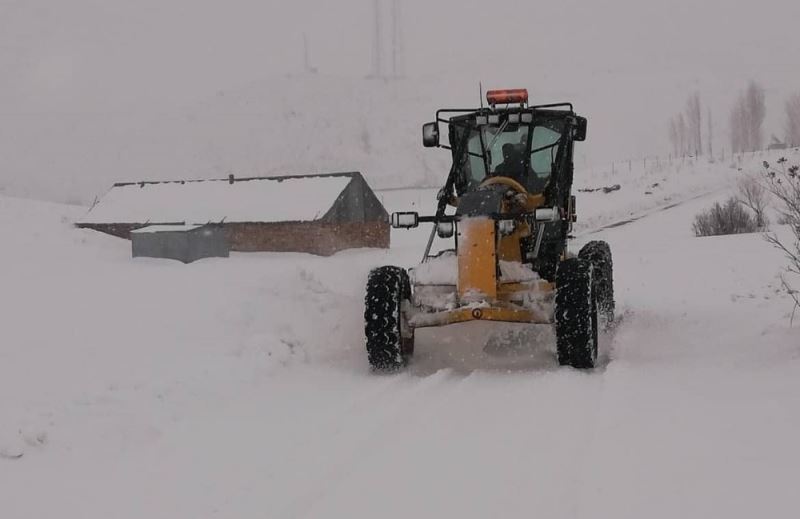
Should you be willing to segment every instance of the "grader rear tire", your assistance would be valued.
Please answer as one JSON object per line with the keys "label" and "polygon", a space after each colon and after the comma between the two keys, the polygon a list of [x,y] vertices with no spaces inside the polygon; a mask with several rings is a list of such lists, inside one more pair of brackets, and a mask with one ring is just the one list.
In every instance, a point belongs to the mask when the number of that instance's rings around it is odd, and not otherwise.
{"label": "grader rear tire", "polygon": [[559,263],[556,273],[555,319],[558,361],[562,365],[567,365],[579,369],[590,369],[596,366],[598,351],[598,312],[592,263],[584,259],[570,258]]}
{"label": "grader rear tire", "polygon": [[603,241],[591,241],[584,246],[580,251],[578,257],[586,260],[592,263],[594,270],[595,289],[597,296],[597,303],[599,312],[607,327],[613,323],[615,315],[615,307],[613,281],[613,264],[611,252],[609,245]]}

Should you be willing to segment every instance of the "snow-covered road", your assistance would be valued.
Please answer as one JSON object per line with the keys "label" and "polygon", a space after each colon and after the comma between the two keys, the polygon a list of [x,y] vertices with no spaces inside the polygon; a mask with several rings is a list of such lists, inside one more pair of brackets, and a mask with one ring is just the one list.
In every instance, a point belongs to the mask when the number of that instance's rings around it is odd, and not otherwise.
{"label": "snow-covered road", "polygon": [[392,517],[607,517],[611,518],[740,517],[792,517],[798,512],[795,483],[800,477],[800,335],[787,323],[791,306],[778,287],[782,257],[756,235],[695,239],[691,233],[691,217],[725,192],[721,191],[581,239],[607,239],[613,250],[620,325],[603,339],[605,364],[590,373],[557,367],[548,330],[524,330],[533,348],[511,360],[488,357],[481,350],[486,333],[481,324],[461,325],[452,332],[421,332],[415,357],[407,372],[390,376],[370,374],[363,349],[362,322],[363,287],[369,269],[382,263],[413,265],[423,246],[402,241],[390,251],[349,251],[327,259],[305,255],[253,254],[183,265],[153,260],[130,260],[127,242],[68,227],[73,210],[26,201],[2,198],[0,222],[10,242],[0,277],[3,344],[0,350],[0,516],[9,518]]}

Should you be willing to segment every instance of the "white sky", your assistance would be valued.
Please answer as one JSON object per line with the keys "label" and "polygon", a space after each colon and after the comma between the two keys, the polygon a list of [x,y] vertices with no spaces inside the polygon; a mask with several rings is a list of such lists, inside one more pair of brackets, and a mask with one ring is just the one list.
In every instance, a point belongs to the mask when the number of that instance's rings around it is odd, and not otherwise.
{"label": "white sky", "polygon": [[[759,79],[767,88],[769,114],[767,133],[782,133],[780,111],[785,95],[800,88],[797,60],[800,48],[795,26],[800,18],[800,1],[770,0],[745,4],[718,0],[692,2],[631,0],[534,2],[521,0],[402,0],[403,37],[403,69],[409,79],[432,79],[453,87],[441,95],[440,105],[476,104],[478,80],[490,87],[528,86],[536,101],[576,100],[577,108],[590,117],[590,140],[586,150],[592,160],[602,161],[667,152],[666,125],[671,114],[682,109],[686,94],[697,89],[714,110],[719,146],[724,144],[728,107],[749,78]],[[166,111],[214,96],[219,90],[234,89],[262,79],[299,72],[302,67],[302,35],[307,32],[313,61],[323,75],[362,77],[370,70],[372,35],[372,0],[296,0],[289,2],[262,0],[0,0],[0,116],[15,125],[20,118],[63,113],[91,117],[97,114]],[[0,182],[10,168],[0,165]],[[425,107],[419,122],[430,117]]]}

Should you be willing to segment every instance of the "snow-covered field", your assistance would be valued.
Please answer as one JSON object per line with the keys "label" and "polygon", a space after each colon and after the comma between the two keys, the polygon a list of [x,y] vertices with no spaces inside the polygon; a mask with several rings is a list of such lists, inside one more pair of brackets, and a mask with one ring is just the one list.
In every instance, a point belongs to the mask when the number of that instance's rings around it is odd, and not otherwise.
{"label": "snow-covered field", "polygon": [[[167,260],[130,259],[130,242],[71,227],[85,209],[0,197],[0,234],[4,239],[3,267],[0,271],[0,516],[4,518],[399,517],[597,517],[622,518],[791,517],[797,515],[796,482],[800,476],[800,327],[790,328],[791,303],[778,287],[784,259],[757,234],[697,239],[690,232],[693,215],[730,192],[740,174],[726,164],[703,164],[578,177],[578,189],[622,184],[615,193],[579,193],[578,244],[590,239],[607,239],[614,254],[619,327],[602,339],[603,366],[589,373],[557,367],[548,330],[521,330],[532,346],[511,359],[492,358],[480,349],[489,333],[479,322],[418,335],[417,353],[407,371],[390,377],[370,373],[363,348],[362,309],[364,285],[369,268],[383,264],[413,265],[422,253],[426,231],[394,233],[391,250],[353,250],[325,258],[301,254],[239,254],[185,265]],[[381,191],[387,209],[432,211],[432,191]],[[745,171],[769,157],[755,156],[744,160]]]}

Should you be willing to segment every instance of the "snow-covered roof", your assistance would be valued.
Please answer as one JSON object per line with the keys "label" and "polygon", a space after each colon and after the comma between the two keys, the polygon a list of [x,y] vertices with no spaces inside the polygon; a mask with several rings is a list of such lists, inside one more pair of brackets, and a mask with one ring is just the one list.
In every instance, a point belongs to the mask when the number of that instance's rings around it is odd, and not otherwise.
{"label": "snow-covered roof", "polygon": [[175,231],[183,232],[190,231],[204,226],[201,224],[186,224],[182,225],[153,225],[130,231],[133,233],[149,233],[172,232],[177,232]]}
{"label": "snow-covered roof", "polygon": [[211,222],[251,222],[314,221],[324,216],[357,173],[293,177],[277,177],[227,180],[229,179],[176,182],[147,182],[131,184],[116,184],[90,211],[78,224],[117,223],[174,223],[199,224]]}

